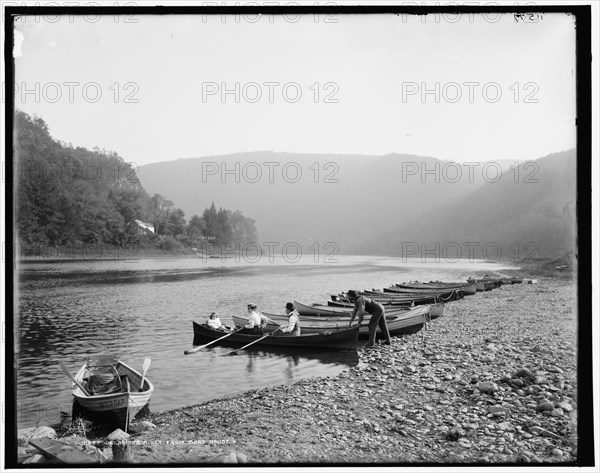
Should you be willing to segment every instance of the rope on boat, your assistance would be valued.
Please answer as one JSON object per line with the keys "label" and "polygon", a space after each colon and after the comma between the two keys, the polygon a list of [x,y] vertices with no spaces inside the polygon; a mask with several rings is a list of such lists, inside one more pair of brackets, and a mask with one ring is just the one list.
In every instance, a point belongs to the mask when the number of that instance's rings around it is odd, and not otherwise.
{"label": "rope on boat", "polygon": [[454,300],[454,299],[451,298],[455,295],[455,290],[452,290],[450,294],[445,300],[441,294],[440,295],[440,299],[443,301],[441,302],[446,302]]}

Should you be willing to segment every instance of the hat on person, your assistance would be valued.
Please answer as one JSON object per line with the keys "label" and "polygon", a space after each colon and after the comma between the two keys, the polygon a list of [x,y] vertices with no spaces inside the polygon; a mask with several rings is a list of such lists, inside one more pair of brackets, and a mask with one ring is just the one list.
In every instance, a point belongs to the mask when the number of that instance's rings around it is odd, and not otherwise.
{"label": "hat on person", "polygon": [[252,309],[253,310],[257,308],[257,305],[252,303],[248,304],[247,307],[248,309]]}
{"label": "hat on person", "polygon": [[293,310],[295,309],[295,305],[291,302],[288,302],[286,305],[286,309]]}

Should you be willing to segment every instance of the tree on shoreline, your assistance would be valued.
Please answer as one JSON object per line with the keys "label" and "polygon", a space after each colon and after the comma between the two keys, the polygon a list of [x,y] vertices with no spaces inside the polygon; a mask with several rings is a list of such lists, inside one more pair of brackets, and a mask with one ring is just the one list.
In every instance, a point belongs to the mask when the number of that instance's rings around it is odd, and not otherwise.
{"label": "tree on shoreline", "polygon": [[202,240],[210,241],[213,245],[228,246],[236,244],[243,244],[257,241],[257,231],[255,222],[252,218],[245,217],[241,211],[237,210],[233,212],[229,210],[221,208],[217,211],[215,203],[213,201],[210,207],[205,209],[202,216],[194,215],[191,220],[187,228],[187,234],[190,241],[196,243]]}

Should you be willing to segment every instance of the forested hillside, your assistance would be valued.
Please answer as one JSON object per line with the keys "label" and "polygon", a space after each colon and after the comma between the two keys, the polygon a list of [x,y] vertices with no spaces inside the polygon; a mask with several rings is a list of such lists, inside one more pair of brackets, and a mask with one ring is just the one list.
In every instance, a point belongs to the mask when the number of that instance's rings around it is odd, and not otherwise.
{"label": "forested hillside", "polygon": [[138,246],[171,250],[178,250],[196,245],[203,239],[215,240],[223,244],[254,239],[256,234],[255,222],[237,211],[233,212],[222,208],[217,211],[215,204],[208,206],[208,200],[203,203],[206,209],[202,216],[195,215],[187,223],[183,211],[175,206],[173,202],[159,194],[149,195],[139,181],[136,168],[114,152],[98,149],[90,150],[57,141],[51,137],[48,126],[43,119],[17,111],[15,116],[14,145],[15,208],[17,241],[24,254],[45,247],[75,247],[83,245],[123,247]]}

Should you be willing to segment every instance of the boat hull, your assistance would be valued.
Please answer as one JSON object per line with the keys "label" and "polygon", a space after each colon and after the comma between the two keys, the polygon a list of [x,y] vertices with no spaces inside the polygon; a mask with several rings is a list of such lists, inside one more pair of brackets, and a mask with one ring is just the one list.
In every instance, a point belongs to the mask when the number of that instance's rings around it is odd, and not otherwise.
{"label": "boat hull", "polygon": [[513,278],[507,277],[509,278],[504,278],[500,279],[500,282],[504,285],[509,285],[520,284],[524,281],[523,280],[522,278]]}
{"label": "boat hull", "polygon": [[481,292],[482,291],[488,291],[502,286],[504,280],[496,278],[484,278],[480,279],[476,279],[477,291]]}
{"label": "boat hull", "polygon": [[[347,326],[350,320],[351,313],[348,314],[324,315],[313,316],[309,315],[300,315],[301,327],[305,324],[313,324],[316,326],[321,326],[325,323],[338,323]],[[289,318],[287,315],[267,313],[263,312],[264,315],[278,324],[286,323]],[[385,312],[386,320],[391,320],[402,314],[406,313],[406,310],[399,313],[389,314],[388,311]],[[245,321],[244,324],[248,321],[241,317],[234,316],[232,317],[234,321]],[[367,322],[370,320],[370,314],[366,314],[363,321]]]}
{"label": "boat hull", "polygon": [[[296,309],[300,315],[304,316],[323,317],[335,316],[342,317],[349,317],[352,313],[354,306],[344,307],[333,307],[326,305],[308,305],[295,301]],[[390,307],[385,307],[387,315],[398,315],[403,313],[408,308],[405,306],[392,306]]]}
{"label": "boat hull", "polygon": [[[397,307],[406,308],[410,308],[413,301],[401,301],[387,300],[382,298],[377,301],[380,303],[387,309],[385,310],[392,309]],[[327,300],[327,306],[335,308],[348,308],[352,309],[354,306],[354,304],[347,302],[335,300]],[[377,298],[372,298],[375,300]]]}
{"label": "boat hull", "polygon": [[433,290],[436,291],[451,290],[453,289],[460,290],[466,295],[475,295],[477,286],[476,282],[467,282],[463,284],[447,283],[405,283],[396,285],[396,287],[409,290],[422,291],[429,291]]}
{"label": "boat hull", "polygon": [[[280,332],[276,333],[257,342],[254,346],[261,346],[266,347],[271,346],[310,349],[356,349],[358,342],[358,327],[335,331],[327,331],[314,334],[310,334],[297,336],[285,335]],[[194,336],[194,345],[198,342],[208,342],[213,341],[225,335],[222,331],[214,330],[203,325],[193,322]],[[220,342],[225,345],[242,346],[258,340],[262,336],[247,334],[239,334],[235,333]]]}
{"label": "boat hull", "polygon": [[433,296],[438,295],[444,298],[452,297],[454,294],[461,293],[461,288],[454,289],[456,288],[448,289],[444,288],[440,289],[419,289],[421,290],[404,288],[396,286],[390,286],[392,287],[383,288],[383,293],[400,294],[407,294],[411,296],[415,296],[428,295]]}
{"label": "boat hull", "polygon": [[393,293],[373,291],[364,291],[364,295],[383,304],[386,302],[391,302],[395,304],[406,304],[425,305],[435,303],[439,301],[440,297],[436,295],[420,294],[416,295],[397,293]]}
{"label": "boat hull", "polygon": [[[429,310],[428,306],[420,306],[410,311],[406,311],[406,314],[390,317],[386,317],[388,328],[391,336],[417,333],[422,329],[429,316]],[[316,334],[326,331],[343,331],[348,329],[349,320],[331,319],[324,318],[307,320],[301,317],[300,323],[302,334]],[[282,319],[270,317],[271,321],[267,324],[266,331],[274,331],[287,321],[287,316],[280,316]],[[359,329],[359,338],[368,338],[369,334],[368,324],[368,320],[366,317]],[[245,324],[246,320],[240,317],[234,316],[232,318],[237,327]],[[382,333],[378,326],[376,333]]]}

